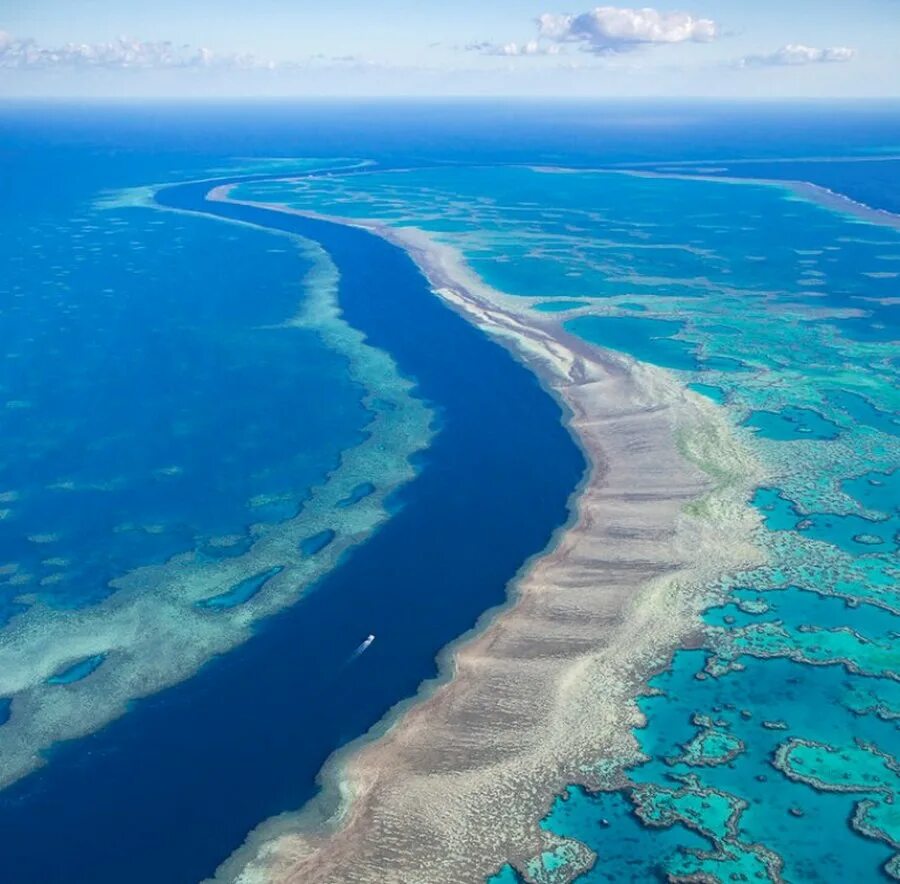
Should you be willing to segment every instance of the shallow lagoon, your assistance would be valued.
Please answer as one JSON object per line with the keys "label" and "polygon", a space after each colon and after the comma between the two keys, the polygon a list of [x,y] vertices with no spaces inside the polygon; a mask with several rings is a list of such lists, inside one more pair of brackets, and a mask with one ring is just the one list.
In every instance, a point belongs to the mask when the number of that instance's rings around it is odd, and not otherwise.
{"label": "shallow lagoon", "polygon": [[1,610],[8,615],[33,600],[59,609],[96,603],[114,591],[109,582],[129,571],[199,547],[209,556],[235,555],[251,540],[251,526],[296,515],[313,485],[336,466],[341,452],[360,440],[370,417],[361,400],[363,392],[348,375],[345,360],[326,346],[314,330],[284,325],[295,316],[303,295],[300,283],[309,267],[296,248],[262,232],[229,230],[188,216],[164,218],[148,209],[109,211],[88,208],[80,221],[64,225],[47,222],[0,238],[10,271],[4,278],[5,359],[2,386],[6,415],[0,449],[0,489],[3,493]]}

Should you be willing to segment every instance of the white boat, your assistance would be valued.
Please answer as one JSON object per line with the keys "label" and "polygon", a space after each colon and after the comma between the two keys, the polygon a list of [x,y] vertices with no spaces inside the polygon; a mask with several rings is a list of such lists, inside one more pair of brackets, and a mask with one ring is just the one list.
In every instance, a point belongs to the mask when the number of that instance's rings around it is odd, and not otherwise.
{"label": "white boat", "polygon": [[375,638],[375,634],[370,634],[357,648],[354,652],[353,657],[357,657],[361,654],[371,645]]}

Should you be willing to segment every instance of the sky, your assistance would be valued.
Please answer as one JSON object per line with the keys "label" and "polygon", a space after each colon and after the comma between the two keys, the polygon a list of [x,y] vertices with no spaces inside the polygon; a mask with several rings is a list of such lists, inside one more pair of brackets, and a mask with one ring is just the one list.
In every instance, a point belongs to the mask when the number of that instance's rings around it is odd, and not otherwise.
{"label": "sky", "polygon": [[0,0],[0,97],[165,97],[464,96],[792,98],[900,97],[900,0],[675,0],[650,7],[596,6],[574,0],[195,0]]}

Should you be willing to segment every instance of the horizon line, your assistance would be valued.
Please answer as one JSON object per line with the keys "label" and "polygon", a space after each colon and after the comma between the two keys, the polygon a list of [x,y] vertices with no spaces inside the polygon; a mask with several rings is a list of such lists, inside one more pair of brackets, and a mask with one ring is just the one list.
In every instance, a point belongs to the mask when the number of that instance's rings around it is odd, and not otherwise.
{"label": "horizon line", "polygon": [[780,96],[776,98],[765,96],[715,96],[705,95],[683,96],[659,95],[624,96],[574,96],[562,94],[547,94],[537,95],[500,93],[482,95],[460,94],[396,94],[374,95],[365,94],[329,95],[251,95],[241,94],[217,96],[160,94],[139,96],[117,95],[0,95],[0,105],[54,102],[79,103],[151,103],[168,102],[180,104],[207,103],[211,104],[260,102],[273,103],[373,103],[386,102],[423,103],[458,102],[462,103],[515,102],[579,104],[625,103],[646,103],[687,104],[691,103],[772,105],[805,103],[816,104],[854,104],[860,102],[872,104],[900,104],[900,94],[893,96],[860,95],[856,96]]}

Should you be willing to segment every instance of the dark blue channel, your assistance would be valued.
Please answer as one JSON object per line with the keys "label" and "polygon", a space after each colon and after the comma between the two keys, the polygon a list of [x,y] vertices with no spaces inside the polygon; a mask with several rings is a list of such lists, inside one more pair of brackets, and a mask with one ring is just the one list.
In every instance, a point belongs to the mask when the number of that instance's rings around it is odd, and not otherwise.
{"label": "dark blue channel", "polygon": [[[84,881],[93,884],[179,884],[207,877],[241,843],[250,829],[273,814],[299,807],[316,792],[315,776],[332,750],[365,732],[397,701],[414,693],[422,680],[435,675],[437,651],[472,626],[483,611],[503,601],[506,585],[528,557],[540,551],[567,517],[567,500],[584,473],[584,458],[561,423],[561,410],[526,368],[434,297],[406,253],[363,231],[251,208],[204,202],[208,184],[171,187],[159,195],[161,203],[296,232],[322,243],[341,270],[339,299],[347,321],[365,333],[370,343],[389,352],[438,412],[440,432],[421,460],[419,476],[397,493],[398,512],[299,603],[265,623],[247,644],[209,663],[191,680],[135,703],[128,714],[89,737],[56,747],[49,765],[0,794],[0,850],[3,880],[21,884]],[[348,664],[353,651],[369,633],[377,637],[364,654]]]}

